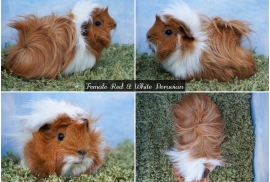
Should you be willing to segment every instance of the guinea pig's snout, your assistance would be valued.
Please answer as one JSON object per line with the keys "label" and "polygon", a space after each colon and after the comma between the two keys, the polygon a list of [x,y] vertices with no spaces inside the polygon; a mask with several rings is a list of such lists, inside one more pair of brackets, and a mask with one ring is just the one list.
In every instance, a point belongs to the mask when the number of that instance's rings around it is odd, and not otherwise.
{"label": "guinea pig's snout", "polygon": [[78,150],[77,153],[82,156],[85,156],[86,155],[88,151],[86,150]]}
{"label": "guinea pig's snout", "polygon": [[110,29],[116,29],[117,25],[118,24],[114,21],[112,22],[110,22],[109,25]]}
{"label": "guinea pig's snout", "polygon": [[146,36],[148,38],[146,39],[151,39],[152,36],[151,36],[148,32]]}

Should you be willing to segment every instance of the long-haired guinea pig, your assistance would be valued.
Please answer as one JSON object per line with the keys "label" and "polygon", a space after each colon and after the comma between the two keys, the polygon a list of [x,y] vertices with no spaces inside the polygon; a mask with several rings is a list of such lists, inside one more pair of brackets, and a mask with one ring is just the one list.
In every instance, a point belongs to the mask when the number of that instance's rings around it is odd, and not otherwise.
{"label": "long-haired guinea pig", "polygon": [[175,177],[181,182],[207,182],[209,179],[209,174],[215,167],[224,165],[224,160],[221,154],[222,152],[220,145],[224,138],[224,132],[225,124],[221,117],[220,112],[217,106],[210,98],[203,94],[197,93],[186,95],[183,99],[172,105],[171,110],[174,122],[174,129],[179,138],[174,141],[175,145],[173,150],[166,152],[173,164],[173,172]]}
{"label": "long-haired guinea pig", "polygon": [[79,72],[87,69],[91,69],[100,57],[104,48],[108,48],[111,42],[111,36],[116,28],[116,23],[114,19],[109,16],[108,7],[104,7],[94,3],[90,0],[80,0],[75,6],[67,15],[59,16],[53,14],[40,18],[34,15],[23,16],[23,19],[15,20],[8,25],[18,31],[17,44],[10,49],[7,56],[6,63],[3,67],[7,72],[11,72],[18,76],[29,78],[39,79],[43,77],[53,79],[59,74],[68,75],[75,72]]}
{"label": "long-haired guinea pig", "polygon": [[156,15],[156,19],[154,24],[147,33],[147,39],[149,46],[156,55],[157,58],[161,63],[164,69],[172,73],[177,78],[188,81],[194,78],[197,80],[203,79],[207,79],[211,80],[216,79],[220,81],[231,81],[236,78],[241,79],[249,78],[256,73],[256,68],[254,58],[251,52],[244,48],[241,44],[242,38],[245,37],[251,45],[248,35],[252,30],[248,27],[248,23],[243,21],[235,20],[226,21],[219,17],[215,17],[211,19],[204,15],[197,14],[188,7],[183,1],[179,0],[179,2],[175,2],[161,13],[160,15]]}
{"label": "long-haired guinea pig", "polygon": [[16,151],[21,159],[21,165],[30,169],[35,176],[42,177],[47,177],[51,174],[55,174],[58,176],[70,177],[82,174],[88,174],[96,171],[102,164],[105,158],[105,153],[109,151],[110,148],[106,145],[103,135],[95,125],[97,118],[92,118],[90,114],[85,111],[81,108],[64,101],[59,101],[47,99],[36,102],[33,102],[29,105],[32,110],[29,115],[18,116],[14,117],[22,126],[16,132],[12,133],[15,140]]}

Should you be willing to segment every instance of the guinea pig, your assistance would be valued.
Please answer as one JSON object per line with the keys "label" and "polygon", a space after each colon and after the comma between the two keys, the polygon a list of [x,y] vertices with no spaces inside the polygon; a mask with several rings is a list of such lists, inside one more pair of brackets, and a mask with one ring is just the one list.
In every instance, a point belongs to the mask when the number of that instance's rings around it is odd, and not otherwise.
{"label": "guinea pig", "polygon": [[21,165],[30,169],[35,176],[45,178],[54,173],[58,176],[71,177],[83,174],[88,174],[96,171],[101,166],[104,161],[106,152],[110,149],[107,145],[103,136],[99,129],[94,125],[98,118],[92,118],[90,114],[85,111],[81,108],[64,101],[59,101],[47,99],[31,103],[28,107],[32,110],[30,114],[21,116],[16,116],[14,117],[22,126],[15,132],[13,132],[13,137],[15,140],[16,151],[21,160]]}
{"label": "guinea pig", "polygon": [[249,42],[251,44],[248,34],[253,31],[248,27],[248,23],[244,21],[234,20],[226,21],[219,17],[210,18],[204,15],[200,15],[191,10],[183,1],[180,0],[173,3],[160,13],[160,15],[156,15],[156,19],[154,25],[147,31],[147,39],[149,46],[156,55],[157,59],[161,62],[163,68],[171,73],[177,78],[188,81],[192,79],[200,80],[201,79],[207,79],[211,80],[216,79],[220,81],[231,81],[236,78],[241,79],[249,78],[256,73],[255,61],[251,52],[244,48],[241,44],[242,38],[245,37]]}
{"label": "guinea pig", "polygon": [[225,123],[221,117],[220,112],[216,104],[205,95],[200,93],[195,93],[186,96],[182,99],[171,106],[171,111],[174,122],[174,128],[176,133],[179,138],[174,141],[175,144],[174,149],[166,152],[173,164],[173,175],[181,182],[205,182],[209,181],[209,173],[217,166],[222,166],[225,164],[223,156],[221,155],[222,151],[220,145],[225,136],[224,133]]}
{"label": "guinea pig", "polygon": [[40,18],[35,15],[31,15],[23,16],[23,19],[15,20],[8,25],[18,31],[17,44],[10,48],[5,64],[3,67],[7,72],[11,72],[18,76],[37,79],[44,78],[54,79],[59,73],[66,75],[92,68],[100,57],[104,48],[108,48],[111,42],[111,37],[116,28],[116,23],[114,19],[109,16],[108,7],[104,7],[92,2],[91,0],[80,0],[68,14],[60,16],[53,14]]}

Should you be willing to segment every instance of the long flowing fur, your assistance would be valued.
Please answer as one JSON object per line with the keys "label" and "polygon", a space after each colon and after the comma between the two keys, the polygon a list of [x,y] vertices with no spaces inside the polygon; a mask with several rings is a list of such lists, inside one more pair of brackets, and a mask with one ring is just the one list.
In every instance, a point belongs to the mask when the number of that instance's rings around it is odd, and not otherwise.
{"label": "long flowing fur", "polygon": [[175,175],[184,179],[183,181],[199,181],[205,178],[208,178],[208,173],[204,178],[203,176],[206,169],[211,172],[216,166],[220,166],[224,164],[224,160],[221,154],[222,152],[220,145],[224,138],[224,130],[225,124],[220,115],[218,108],[205,94],[189,94],[177,103],[172,105],[172,113],[175,131],[179,137],[179,139],[175,140],[175,148],[167,153],[170,157],[171,161],[173,162]]}
{"label": "long flowing fur", "polygon": [[[54,14],[40,18],[35,15],[30,15],[22,17],[22,19],[12,21],[9,26],[16,29],[18,32],[17,44],[10,49],[4,67],[7,71],[22,77],[39,79],[43,77],[46,78],[55,78],[59,73],[66,75],[92,68],[100,57],[104,48],[108,48],[111,41],[111,32],[115,30],[116,26],[115,20],[111,18],[108,12],[108,7],[103,7],[90,0],[80,0],[67,15],[59,16]],[[100,22],[100,24],[95,24],[96,20]]]}
{"label": "long flowing fur", "polygon": [[255,74],[256,70],[254,58],[251,52],[246,49],[241,45],[244,36],[249,42],[251,46],[251,43],[248,34],[253,31],[247,26],[249,25],[247,22],[236,20],[225,21],[219,17],[215,17],[212,19],[207,18],[202,20],[202,27],[208,34],[210,38],[207,40],[208,48],[202,56],[201,60],[204,70],[202,77],[206,78],[211,80],[215,78],[221,81],[229,81],[235,78],[242,79],[248,78]]}
{"label": "long flowing fur", "polygon": [[[237,77],[241,79],[249,78],[256,73],[256,68],[254,59],[252,53],[241,45],[244,37],[250,42],[249,36],[247,35],[253,31],[248,27],[248,23],[244,21],[236,20],[225,21],[219,17],[209,18],[204,15],[200,15],[191,10],[182,0],[176,2],[176,1],[157,16],[154,24],[147,33],[147,38],[150,48],[156,53],[157,59],[161,62],[164,69],[172,73],[175,77],[189,81],[194,78],[197,80],[203,79],[207,79],[211,80],[216,79],[220,81],[231,81]],[[168,34],[165,32],[169,29],[172,33]]]}
{"label": "long flowing fur", "polygon": [[[22,126],[12,133],[13,138],[15,139],[17,152],[21,159],[21,164],[30,169],[35,176],[43,177],[47,177],[51,174],[55,173],[59,176],[71,177],[76,175],[93,173],[103,162],[105,157],[105,153],[108,149],[101,132],[94,125],[98,118],[92,118],[91,115],[79,107],[75,106],[67,102],[47,99],[36,102],[32,102],[28,107],[32,110],[30,114],[21,116],[17,116],[13,118],[16,121]],[[57,137],[60,133],[64,135],[64,139],[60,142]]]}
{"label": "long flowing fur", "polygon": [[10,49],[8,55],[5,66],[6,71],[12,71],[16,75],[28,78],[36,78],[38,79],[42,77],[51,78],[55,78],[59,72],[61,73],[66,66],[70,63],[73,58],[75,52],[74,47],[76,41],[75,32],[76,31],[71,18],[67,16],[57,16],[53,14],[51,16],[47,16],[39,19],[36,15],[25,16],[23,20],[16,20],[9,24],[10,27],[15,28],[18,32],[17,44]]}

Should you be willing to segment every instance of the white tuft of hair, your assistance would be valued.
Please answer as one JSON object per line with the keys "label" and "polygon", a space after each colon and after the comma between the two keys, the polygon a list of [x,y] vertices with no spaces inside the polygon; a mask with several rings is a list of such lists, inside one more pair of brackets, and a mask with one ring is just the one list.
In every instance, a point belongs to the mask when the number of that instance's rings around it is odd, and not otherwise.
{"label": "white tuft of hair", "polygon": [[26,107],[32,110],[30,114],[26,115],[19,116],[15,116],[14,119],[16,119],[20,121],[23,125],[24,129],[28,129],[34,131],[38,131],[40,127],[47,123],[52,123],[56,120],[59,115],[64,114],[65,114],[70,117],[70,118],[79,120],[83,118],[88,118],[89,114],[81,108],[70,103],[65,101],[58,101],[50,99],[39,100],[41,101],[30,102]]}
{"label": "white tuft of hair", "polygon": [[177,47],[175,52],[172,55],[162,62],[163,68],[172,73],[176,77],[182,79],[186,79],[186,78],[195,76],[196,73],[200,73],[204,70],[200,62],[202,53],[208,48],[206,41],[208,37],[207,33],[202,31],[200,19],[197,13],[191,10],[188,6],[184,1],[180,0],[181,1],[174,1],[165,9],[164,9],[160,15],[161,19],[165,24],[167,20],[164,16],[169,15],[174,18],[183,22],[189,27],[190,31],[194,38],[194,49],[192,52],[187,49],[185,55],[180,61],[179,59],[182,55],[181,45],[180,40],[181,35],[179,33],[178,38]]}
{"label": "white tuft of hair", "polygon": [[222,166],[222,162],[221,160],[211,159],[202,158],[194,159],[191,158],[188,151],[179,151],[175,149],[172,150],[167,152],[166,153],[174,164],[174,166],[178,174],[184,178],[186,182],[195,181],[200,181],[202,178],[205,168],[205,163],[212,165],[212,167],[208,170],[212,171],[216,166]]}
{"label": "white tuft of hair", "polygon": [[103,9],[104,7],[97,4],[90,0],[79,0],[81,1],[77,2],[73,9],[72,8],[71,12],[74,16],[73,22],[75,26],[76,30],[76,39],[75,54],[73,59],[66,69],[64,70],[63,75],[67,75],[71,74],[75,72],[79,72],[83,71],[87,69],[91,69],[95,64],[96,60],[95,56],[89,52],[90,51],[86,48],[89,46],[85,40],[83,35],[81,33],[81,26],[86,22],[92,22],[92,17],[91,15],[95,8],[98,8]]}
{"label": "white tuft of hair", "polygon": [[161,12],[161,19],[163,22],[167,22],[165,20],[165,15],[170,15],[174,18],[184,22],[190,28],[191,32],[195,37],[199,35],[198,33],[200,33],[197,31],[201,29],[201,25],[199,17],[197,13],[190,9],[186,3],[184,1],[180,0],[178,1],[174,0],[170,5]]}

